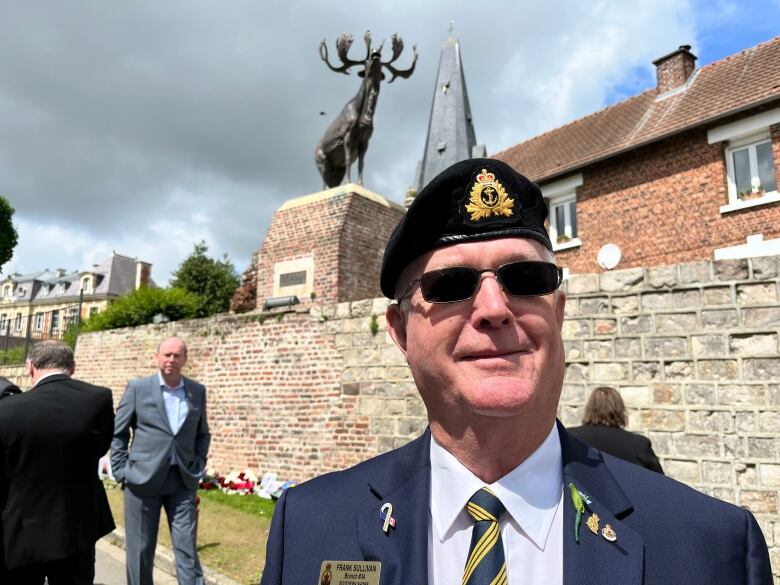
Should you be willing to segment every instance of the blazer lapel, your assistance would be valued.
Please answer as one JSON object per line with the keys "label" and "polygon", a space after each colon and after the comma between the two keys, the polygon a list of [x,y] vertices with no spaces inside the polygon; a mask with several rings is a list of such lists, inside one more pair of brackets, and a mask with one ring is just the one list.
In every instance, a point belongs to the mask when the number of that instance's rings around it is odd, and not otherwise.
{"label": "blazer lapel", "polygon": [[[430,432],[426,431],[419,439],[408,445],[407,449],[394,464],[381,472],[381,476],[372,479],[366,489],[370,490],[376,500],[376,504],[357,512],[358,540],[365,560],[377,560],[382,562],[380,581],[382,585],[404,585],[427,582],[427,557],[428,543],[430,476],[429,450],[430,446]],[[383,530],[384,522],[380,516],[381,507],[387,503],[392,504],[392,516],[395,520],[395,527],[390,527],[387,534]]]}
{"label": "blazer lapel", "polygon": [[185,401],[187,406],[187,414],[179,430],[180,431],[198,415],[199,417],[200,401],[196,400],[192,384],[188,378],[182,377],[184,384]]}
{"label": "blazer lapel", "polygon": [[[559,423],[563,460],[564,504],[564,582],[568,585],[641,585],[643,578],[644,545],[641,537],[621,521],[634,511],[631,502],[604,463],[598,452],[570,439],[569,435]],[[569,488],[570,483],[587,496],[586,511],[582,516],[578,543],[575,535],[575,510]],[[594,514],[598,516],[598,527],[595,535],[586,523]],[[614,533],[614,541],[610,541],[601,532],[608,524]]]}
{"label": "blazer lapel", "polygon": [[172,436],[174,434],[170,425],[164,403],[162,390],[158,374],[154,374],[148,378],[149,384],[148,385],[152,400],[158,408],[165,427]]}

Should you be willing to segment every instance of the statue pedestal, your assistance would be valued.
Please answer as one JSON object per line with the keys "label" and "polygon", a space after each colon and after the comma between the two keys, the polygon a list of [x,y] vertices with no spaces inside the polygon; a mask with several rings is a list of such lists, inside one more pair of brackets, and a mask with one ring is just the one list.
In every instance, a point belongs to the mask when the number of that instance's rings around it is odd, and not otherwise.
{"label": "statue pedestal", "polygon": [[[256,289],[254,308],[260,309],[267,299],[296,295],[302,304],[343,302],[380,296],[379,277],[384,249],[391,232],[403,215],[405,208],[353,182],[286,201],[275,213],[263,242],[253,258],[254,264],[245,273],[240,290],[246,306],[247,290]],[[255,278],[253,283],[251,277],[253,268]]]}

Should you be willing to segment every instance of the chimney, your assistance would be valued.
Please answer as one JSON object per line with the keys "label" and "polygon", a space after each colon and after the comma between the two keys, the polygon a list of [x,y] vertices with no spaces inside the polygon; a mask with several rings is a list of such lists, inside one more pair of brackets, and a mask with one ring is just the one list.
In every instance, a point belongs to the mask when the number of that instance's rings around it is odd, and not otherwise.
{"label": "chimney", "polygon": [[681,45],[677,50],[652,62],[656,67],[658,92],[663,93],[681,86],[687,81],[695,69],[696,56],[690,52],[691,45]]}
{"label": "chimney", "polygon": [[151,282],[151,264],[146,262],[138,261],[136,263],[136,270],[135,289],[138,289],[144,286],[149,286]]}

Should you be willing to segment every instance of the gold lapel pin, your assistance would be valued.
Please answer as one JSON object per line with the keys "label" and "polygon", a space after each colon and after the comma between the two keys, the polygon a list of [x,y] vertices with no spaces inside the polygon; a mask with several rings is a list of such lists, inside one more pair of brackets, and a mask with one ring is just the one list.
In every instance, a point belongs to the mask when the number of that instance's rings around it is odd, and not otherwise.
{"label": "gold lapel pin", "polygon": [[588,527],[593,534],[598,534],[599,528],[599,522],[600,518],[597,514],[593,513],[589,518],[586,523]]}
{"label": "gold lapel pin", "polygon": [[614,542],[617,540],[617,536],[615,532],[609,524],[606,524],[601,532],[603,537],[610,542]]}

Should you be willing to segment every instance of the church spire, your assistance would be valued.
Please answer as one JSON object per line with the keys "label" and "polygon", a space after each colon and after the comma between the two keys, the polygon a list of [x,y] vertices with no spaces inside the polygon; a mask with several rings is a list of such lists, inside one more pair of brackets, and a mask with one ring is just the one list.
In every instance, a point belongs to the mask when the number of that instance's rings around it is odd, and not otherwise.
{"label": "church spire", "polygon": [[415,186],[418,191],[440,172],[456,162],[477,156],[485,156],[485,145],[477,146],[460,54],[459,42],[453,35],[453,22],[449,24],[449,38],[442,47],[423,158],[418,164]]}

